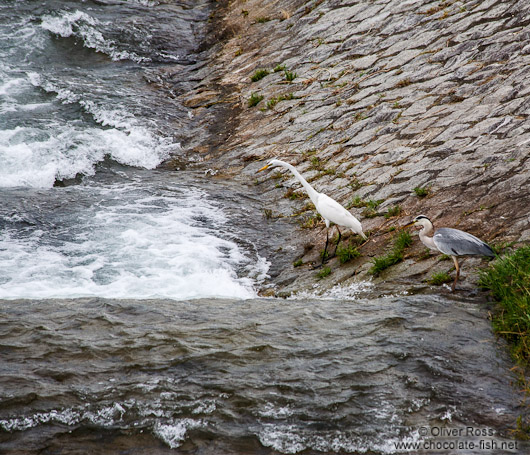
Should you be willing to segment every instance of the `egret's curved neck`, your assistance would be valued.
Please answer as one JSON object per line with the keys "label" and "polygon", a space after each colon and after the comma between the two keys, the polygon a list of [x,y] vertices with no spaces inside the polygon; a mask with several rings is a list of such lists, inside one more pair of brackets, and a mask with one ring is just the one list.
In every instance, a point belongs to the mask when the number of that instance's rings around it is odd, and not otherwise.
{"label": "egret's curved neck", "polygon": [[306,191],[314,204],[319,193],[308,183],[296,169],[295,167],[288,163],[279,160],[280,165],[288,169],[293,173],[295,177],[302,185]]}
{"label": "egret's curved neck", "polygon": [[428,248],[437,250],[437,248],[433,240],[432,233],[433,235],[433,226],[431,222],[426,220],[424,226],[420,231],[419,233],[419,237],[423,244],[427,246]]}

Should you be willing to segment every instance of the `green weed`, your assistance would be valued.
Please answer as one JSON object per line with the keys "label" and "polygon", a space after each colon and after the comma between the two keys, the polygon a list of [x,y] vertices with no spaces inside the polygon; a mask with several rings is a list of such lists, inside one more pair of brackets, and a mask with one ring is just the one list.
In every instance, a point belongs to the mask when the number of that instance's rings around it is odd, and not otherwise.
{"label": "green weed", "polygon": [[286,69],[284,70],[285,78],[288,82],[292,82],[297,76],[297,74]]}
{"label": "green weed", "polygon": [[453,280],[450,275],[446,272],[437,272],[439,273],[434,273],[426,282],[432,285],[440,285],[453,281]]}
{"label": "green weed", "polygon": [[425,248],[422,253],[419,254],[418,258],[419,260],[423,260],[428,259],[431,255],[431,251],[429,248]]}
{"label": "green weed", "polygon": [[488,289],[499,304],[498,310],[492,318],[493,330],[509,342],[511,354],[518,364],[525,366],[530,365],[530,244],[518,249],[514,252],[496,260],[486,269],[480,272],[479,284],[483,289]]}
{"label": "green weed", "polygon": [[385,200],[364,200],[358,196],[357,196],[348,204],[348,208],[354,207],[359,208],[364,207],[373,209],[377,209],[378,207]]}
{"label": "green weed", "polygon": [[263,100],[264,96],[256,93],[252,93],[248,101],[248,105],[249,107],[253,107]]}
{"label": "green weed", "polygon": [[331,273],[331,268],[329,267],[325,267],[317,273],[317,277],[320,279],[322,279],[330,275]]}
{"label": "green weed", "polygon": [[268,109],[272,109],[278,102],[282,101],[295,99],[295,97],[293,93],[289,93],[289,94],[280,95],[280,96],[273,98],[272,98],[268,101],[267,102],[267,107]]}
{"label": "green weed", "polygon": [[367,118],[366,114],[363,112],[357,112],[354,117],[354,121],[357,122],[363,120]]}
{"label": "green weed", "polygon": [[316,170],[321,171],[323,170],[324,163],[321,161],[319,157],[315,156],[314,155],[311,159],[311,167]]}
{"label": "green weed", "polygon": [[425,197],[429,194],[429,190],[430,191],[428,187],[418,187],[420,186],[416,187],[413,190],[416,195],[421,198]]}
{"label": "green weed", "polygon": [[411,234],[407,231],[401,231],[394,239],[394,245],[392,250],[384,256],[374,258],[373,265],[369,271],[373,276],[377,276],[384,270],[393,265],[402,261],[404,250],[412,244],[412,239]]}
{"label": "green weed", "polygon": [[266,104],[267,108],[268,109],[272,109],[278,102],[278,98],[273,98],[269,100],[268,100]]}
{"label": "green weed", "polygon": [[320,214],[317,213],[307,218],[303,221],[301,222],[300,226],[305,229],[310,229],[314,228],[318,225],[321,218]]}
{"label": "green weed", "polygon": [[338,258],[340,263],[343,264],[347,262],[360,256],[362,254],[355,247],[351,245],[346,245],[348,246],[339,246],[336,251],[336,255]]}
{"label": "green weed", "polygon": [[294,190],[293,188],[289,188],[284,195],[284,198],[288,198],[289,199],[294,200],[302,198],[306,198],[308,196],[304,193],[302,193]]}
{"label": "green weed", "polygon": [[262,79],[268,75],[269,73],[269,71],[265,69],[258,69],[250,78],[252,82],[256,82]]}
{"label": "green weed", "polygon": [[371,207],[366,207],[362,212],[363,217],[368,218],[373,218],[379,215],[379,213],[375,208]]}
{"label": "green weed", "polygon": [[394,244],[395,248],[396,249],[402,251],[406,248],[410,247],[412,244],[412,237],[409,231],[401,231],[395,238]]}
{"label": "green weed", "polygon": [[385,214],[385,218],[389,218],[400,215],[402,211],[402,209],[400,205],[396,205],[388,209],[387,213]]}

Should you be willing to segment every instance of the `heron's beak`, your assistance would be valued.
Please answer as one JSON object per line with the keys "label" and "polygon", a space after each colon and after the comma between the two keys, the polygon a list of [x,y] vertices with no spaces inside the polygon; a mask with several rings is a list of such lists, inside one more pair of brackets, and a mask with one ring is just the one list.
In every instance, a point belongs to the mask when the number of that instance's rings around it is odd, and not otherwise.
{"label": "heron's beak", "polygon": [[266,170],[269,166],[269,164],[266,165],[258,170],[256,173]]}
{"label": "heron's beak", "polygon": [[401,229],[403,229],[411,226],[415,224],[415,221],[413,221],[401,227]]}

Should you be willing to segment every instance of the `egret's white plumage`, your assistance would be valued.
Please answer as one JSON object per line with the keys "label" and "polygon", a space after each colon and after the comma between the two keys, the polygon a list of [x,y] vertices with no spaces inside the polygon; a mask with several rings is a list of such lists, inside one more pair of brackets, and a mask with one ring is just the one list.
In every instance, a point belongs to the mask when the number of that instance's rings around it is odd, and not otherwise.
{"label": "egret's white plumage", "polygon": [[441,228],[436,230],[432,236],[434,230],[433,225],[429,218],[423,215],[419,215],[410,223],[420,227],[419,237],[423,244],[429,248],[451,256],[454,262],[456,271],[456,276],[452,286],[452,291],[454,291],[459,276],[460,268],[456,257],[463,255],[477,255],[493,257],[496,255],[489,245],[471,234],[457,229],[449,228]]}
{"label": "egret's white plumage", "polygon": [[[271,159],[265,166],[258,170],[258,172],[262,171],[270,167],[281,166],[291,171],[295,177],[303,186],[314,205],[316,209],[320,214],[324,220],[327,228],[330,228],[330,222],[334,223],[338,226],[342,226],[350,229],[355,233],[367,239],[363,232],[361,224],[358,219],[353,216],[349,211],[336,201],[325,194],[317,191],[305,180],[295,167],[288,163],[277,159]],[[325,251],[327,249],[328,237],[327,238]],[[339,242],[340,240],[340,229],[339,232]]]}

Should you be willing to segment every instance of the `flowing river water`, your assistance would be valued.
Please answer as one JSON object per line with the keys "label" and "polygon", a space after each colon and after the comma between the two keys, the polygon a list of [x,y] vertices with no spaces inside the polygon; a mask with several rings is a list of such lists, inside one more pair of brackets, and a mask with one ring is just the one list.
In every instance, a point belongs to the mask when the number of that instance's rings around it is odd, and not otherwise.
{"label": "flowing river water", "polygon": [[171,171],[156,167],[168,157],[185,153],[178,141],[186,132],[187,109],[149,88],[144,78],[161,66],[190,58],[212,7],[208,2],[106,1],[3,1],[0,11],[0,452],[8,454],[65,453],[131,454],[408,453],[525,453],[525,446],[511,437],[517,416],[524,411],[504,346],[492,336],[486,303],[460,296],[414,295],[398,289],[390,295],[375,291],[369,283],[291,299],[259,298],[256,291],[273,269],[265,247],[278,226],[264,224],[259,197],[235,183],[208,180],[199,171]]}

